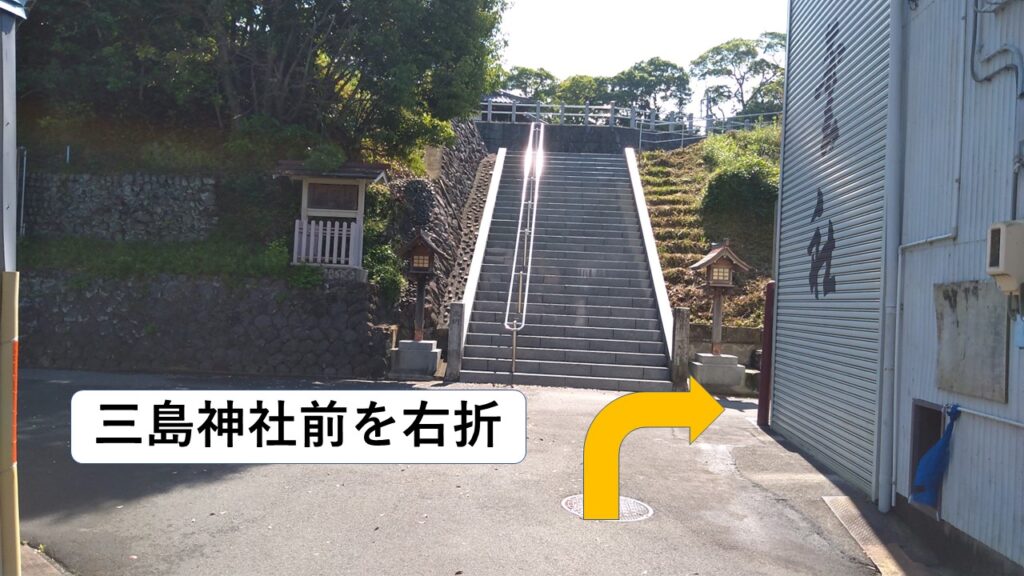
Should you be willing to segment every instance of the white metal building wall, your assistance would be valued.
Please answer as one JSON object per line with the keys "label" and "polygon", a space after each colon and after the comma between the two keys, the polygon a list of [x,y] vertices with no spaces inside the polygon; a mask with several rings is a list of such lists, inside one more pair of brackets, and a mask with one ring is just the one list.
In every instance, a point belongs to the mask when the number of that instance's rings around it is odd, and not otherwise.
{"label": "white metal building wall", "polygon": [[809,451],[857,487],[874,496],[879,391],[884,245],[884,218],[890,50],[890,1],[886,0],[823,3],[818,0],[791,0],[786,102],[777,249],[777,300],[772,428]]}
{"label": "white metal building wall", "polygon": [[[899,494],[909,496],[912,477],[912,407],[915,399],[941,405],[953,403],[1012,421],[1024,422],[1024,353],[1011,346],[1008,371],[1008,403],[992,402],[938,389],[938,356],[936,312],[932,294],[934,284],[970,281],[992,282],[985,272],[986,231],[991,223],[1011,219],[1015,89],[1014,73],[1008,71],[982,84],[972,80],[968,66],[972,35],[971,0],[922,0],[911,13],[908,30],[907,139],[903,230],[904,258],[896,417],[896,487]],[[1018,563],[1024,562],[1024,429],[965,413],[957,423],[939,510],[942,519]],[[983,16],[979,46],[986,53],[1008,43],[1024,48],[1024,1],[1009,2],[1000,13]],[[924,245],[913,244],[956,232],[956,236]],[[1024,206],[1020,206],[1017,217],[1024,216]]]}

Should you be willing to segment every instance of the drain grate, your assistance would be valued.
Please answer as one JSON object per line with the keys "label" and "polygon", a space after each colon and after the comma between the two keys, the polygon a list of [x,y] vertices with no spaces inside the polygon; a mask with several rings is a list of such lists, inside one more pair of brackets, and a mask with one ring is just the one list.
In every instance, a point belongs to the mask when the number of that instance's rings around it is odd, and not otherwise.
{"label": "drain grate", "polygon": [[[644,520],[653,516],[653,509],[648,505],[638,500],[626,497],[619,497],[619,522],[631,522]],[[561,505],[567,511],[581,518],[583,517],[583,495],[574,495],[563,499]]]}

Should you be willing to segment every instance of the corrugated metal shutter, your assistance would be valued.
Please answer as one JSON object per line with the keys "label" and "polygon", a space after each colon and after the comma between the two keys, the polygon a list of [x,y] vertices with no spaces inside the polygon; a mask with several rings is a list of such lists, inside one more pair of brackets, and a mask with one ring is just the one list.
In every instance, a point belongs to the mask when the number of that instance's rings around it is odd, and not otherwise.
{"label": "corrugated metal shutter", "polygon": [[790,0],[790,33],[778,245],[776,349],[772,427],[816,456],[856,486],[874,495],[877,411],[880,368],[884,218],[890,39],[889,0],[823,3],[816,0]]}

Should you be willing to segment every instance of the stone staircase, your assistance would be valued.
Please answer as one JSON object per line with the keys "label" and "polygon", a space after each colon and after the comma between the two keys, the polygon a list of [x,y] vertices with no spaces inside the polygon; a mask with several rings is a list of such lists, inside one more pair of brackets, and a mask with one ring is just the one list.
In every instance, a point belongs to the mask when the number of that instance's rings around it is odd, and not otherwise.
{"label": "stone staircase", "polygon": [[[635,391],[671,390],[669,363],[625,156],[596,154],[547,154],[541,183],[526,326],[518,333],[515,383]],[[512,334],[503,327],[517,229],[523,179],[523,154],[510,153],[506,158],[467,335],[460,378],[466,382],[509,383]]]}

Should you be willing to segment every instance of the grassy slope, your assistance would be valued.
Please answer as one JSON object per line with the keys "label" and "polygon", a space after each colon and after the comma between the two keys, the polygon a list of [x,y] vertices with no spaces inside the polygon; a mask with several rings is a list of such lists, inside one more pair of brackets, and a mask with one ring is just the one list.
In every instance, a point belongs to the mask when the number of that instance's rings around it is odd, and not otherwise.
{"label": "grassy slope", "polygon": [[[643,154],[640,169],[651,219],[672,307],[690,307],[692,322],[711,323],[711,302],[701,288],[701,281],[687,269],[710,250],[712,240],[706,237],[699,208],[711,174],[704,160],[704,142],[671,152],[654,151]],[[763,319],[763,289],[768,280],[766,267],[762,266],[741,278],[741,287],[725,300],[725,324],[735,326],[760,326]]]}

